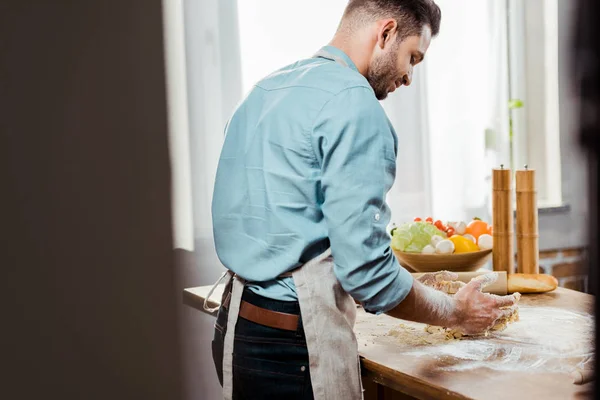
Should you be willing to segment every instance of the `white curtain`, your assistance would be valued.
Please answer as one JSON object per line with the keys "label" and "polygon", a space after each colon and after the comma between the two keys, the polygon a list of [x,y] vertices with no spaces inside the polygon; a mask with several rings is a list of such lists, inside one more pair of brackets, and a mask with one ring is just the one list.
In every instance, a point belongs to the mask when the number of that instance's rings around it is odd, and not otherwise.
{"label": "white curtain", "polygon": [[195,245],[209,251],[212,244],[211,200],[217,163],[223,141],[225,123],[241,97],[241,72],[236,0],[186,0],[184,4],[185,16],[185,36],[188,79],[188,98],[190,133],[190,151],[191,157],[194,233]]}
{"label": "white curtain", "polygon": [[172,174],[172,212],[174,248],[190,250],[194,249],[193,238],[192,195],[190,159],[187,74],[185,48],[184,13],[182,0],[163,0],[163,22],[166,80],[169,128],[169,145]]}
{"label": "white curtain", "polygon": [[[438,0],[443,16],[441,33],[431,46],[426,66],[428,118],[429,122],[432,208],[432,213],[443,218],[469,220],[474,216],[489,219],[486,194],[490,192],[486,180],[490,173],[490,164],[497,162],[496,144],[492,142],[505,136],[507,118],[499,117],[505,109],[508,102],[506,96],[507,78],[505,57],[506,37],[505,33],[506,19],[502,0]],[[488,150],[486,153],[486,131],[488,135]]]}
{"label": "white curtain", "polygon": [[241,39],[242,70],[244,94],[259,80],[277,69],[301,59],[310,57],[318,50],[329,42],[334,34],[348,0],[314,0],[292,1],[270,0],[239,0],[238,5]]}
{"label": "white curtain", "polygon": [[490,220],[491,168],[499,164],[507,153],[507,125],[508,81],[506,57],[506,4],[504,0],[437,0],[443,14],[440,35],[433,40],[423,65],[417,67],[413,84],[393,94],[384,102],[384,106],[399,135],[399,152],[396,184],[388,198],[396,223],[412,220],[412,216],[424,217],[428,215],[444,220],[469,220],[475,216]]}
{"label": "white curtain", "polygon": [[396,177],[395,183],[388,195],[387,201],[392,211],[392,223],[400,225],[404,222],[411,221],[417,216],[424,218],[431,213],[431,172],[429,162],[429,143],[426,92],[426,82],[422,65],[418,66],[414,72],[412,84],[393,93],[381,103],[394,127],[398,137],[398,151]]}

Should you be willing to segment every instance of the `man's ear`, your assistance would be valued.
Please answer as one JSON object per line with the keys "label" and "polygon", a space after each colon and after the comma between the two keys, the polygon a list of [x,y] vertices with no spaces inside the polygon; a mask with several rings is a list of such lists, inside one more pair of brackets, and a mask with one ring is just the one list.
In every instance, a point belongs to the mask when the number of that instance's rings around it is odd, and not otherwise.
{"label": "man's ear", "polygon": [[377,45],[382,49],[389,45],[396,39],[397,31],[397,22],[393,19],[388,19],[380,21]]}

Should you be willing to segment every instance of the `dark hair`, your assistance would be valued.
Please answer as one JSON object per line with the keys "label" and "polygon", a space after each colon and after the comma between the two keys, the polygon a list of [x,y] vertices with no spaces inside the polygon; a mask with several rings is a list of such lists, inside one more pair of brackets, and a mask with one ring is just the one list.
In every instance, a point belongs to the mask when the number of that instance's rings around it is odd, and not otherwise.
{"label": "dark hair", "polygon": [[379,19],[386,18],[395,18],[398,24],[399,39],[402,40],[407,37],[420,34],[424,25],[429,25],[432,35],[435,36],[439,33],[441,17],[441,10],[433,0],[350,0],[344,12],[344,18],[357,15],[360,17],[374,17]]}

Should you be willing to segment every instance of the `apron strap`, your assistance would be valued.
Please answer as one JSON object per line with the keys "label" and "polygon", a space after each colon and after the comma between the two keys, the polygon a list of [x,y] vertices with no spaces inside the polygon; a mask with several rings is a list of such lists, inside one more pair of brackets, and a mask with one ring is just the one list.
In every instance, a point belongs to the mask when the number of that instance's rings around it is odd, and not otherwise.
{"label": "apron strap", "polygon": [[234,347],[235,329],[238,318],[245,281],[238,276],[232,274],[232,285],[231,298],[229,306],[227,325],[223,346],[224,346],[223,361],[223,396],[224,400],[231,400],[233,396],[233,357]]}
{"label": "apron strap", "polygon": [[212,314],[218,310],[220,306],[214,307],[212,307],[212,308],[208,306],[210,298],[216,288],[226,276],[227,278],[225,285],[226,287],[232,276],[231,272],[227,270],[220,277],[214,284],[211,288],[204,301],[203,305],[203,309],[208,312]]}
{"label": "apron strap", "polygon": [[332,60],[341,65],[345,67],[349,67],[346,61],[342,58],[332,54],[329,52],[323,49],[321,49],[312,57],[317,58],[323,58]]}

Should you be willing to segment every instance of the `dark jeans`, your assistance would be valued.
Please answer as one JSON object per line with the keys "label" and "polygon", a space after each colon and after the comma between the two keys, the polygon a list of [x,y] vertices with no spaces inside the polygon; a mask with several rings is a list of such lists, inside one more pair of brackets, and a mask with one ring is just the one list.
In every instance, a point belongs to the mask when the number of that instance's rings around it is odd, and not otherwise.
{"label": "dark jeans", "polygon": [[[236,325],[233,354],[233,399],[283,399],[287,400],[300,399],[313,399],[308,362],[308,353],[301,319],[297,331],[289,331],[264,326],[239,317]],[[228,310],[221,307],[218,313],[212,349],[213,357],[220,383],[223,384],[223,373],[222,369],[224,336],[227,328]],[[262,297],[245,288],[242,299],[256,306],[275,311],[300,315],[299,302],[278,301]]]}

